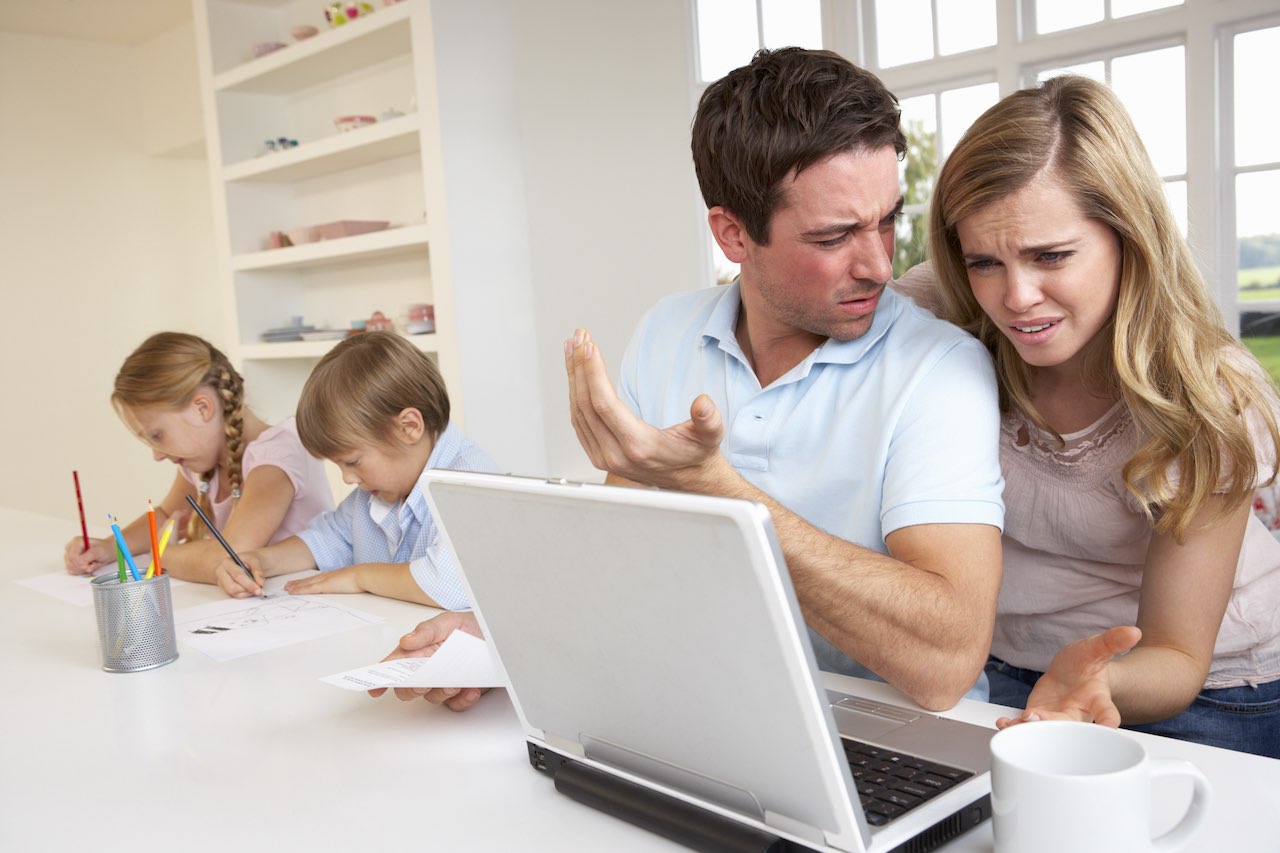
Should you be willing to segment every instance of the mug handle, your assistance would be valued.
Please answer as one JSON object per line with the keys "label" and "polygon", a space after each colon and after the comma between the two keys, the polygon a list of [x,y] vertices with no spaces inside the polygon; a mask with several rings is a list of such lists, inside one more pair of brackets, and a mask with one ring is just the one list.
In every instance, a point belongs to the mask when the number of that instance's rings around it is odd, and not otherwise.
{"label": "mug handle", "polygon": [[1168,776],[1188,776],[1192,780],[1194,788],[1192,800],[1181,820],[1170,830],[1152,841],[1152,849],[1162,851],[1173,851],[1181,848],[1198,832],[1207,815],[1211,797],[1211,786],[1206,776],[1194,765],[1190,762],[1178,759],[1153,759],[1150,763],[1150,779]]}

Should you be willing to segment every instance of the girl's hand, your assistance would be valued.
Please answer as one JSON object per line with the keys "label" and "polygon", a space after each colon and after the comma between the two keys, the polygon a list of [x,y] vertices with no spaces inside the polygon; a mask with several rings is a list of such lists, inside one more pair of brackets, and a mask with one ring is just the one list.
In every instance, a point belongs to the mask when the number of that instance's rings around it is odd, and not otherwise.
{"label": "girl's hand", "polygon": [[1111,727],[1119,727],[1121,716],[1112,699],[1107,666],[1115,656],[1128,652],[1141,638],[1141,631],[1133,626],[1122,626],[1070,643],[1059,651],[1029,695],[1025,711],[1017,718],[1002,717],[995,722],[999,730],[1023,722],[1050,719],[1092,722]]}
{"label": "girl's hand", "polygon": [[115,541],[113,537],[98,539],[90,539],[90,548],[85,551],[83,536],[77,536],[68,542],[64,550],[64,562],[67,572],[74,575],[90,574],[98,567],[115,559]]}
{"label": "girl's hand", "polygon": [[260,559],[254,552],[244,552],[239,555],[253,573],[253,580],[249,578],[241,567],[228,557],[224,558],[215,569],[215,579],[220,588],[229,596],[236,598],[244,598],[262,596],[265,578]]}

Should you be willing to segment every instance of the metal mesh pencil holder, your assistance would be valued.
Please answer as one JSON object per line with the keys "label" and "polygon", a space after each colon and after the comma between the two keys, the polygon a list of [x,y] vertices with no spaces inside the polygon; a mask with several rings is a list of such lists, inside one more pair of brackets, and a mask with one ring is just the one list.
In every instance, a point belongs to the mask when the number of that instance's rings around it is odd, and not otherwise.
{"label": "metal mesh pencil holder", "polygon": [[158,668],[178,658],[169,576],[165,574],[147,579],[121,583],[116,575],[104,575],[93,580],[91,584],[104,671],[112,672],[135,672]]}

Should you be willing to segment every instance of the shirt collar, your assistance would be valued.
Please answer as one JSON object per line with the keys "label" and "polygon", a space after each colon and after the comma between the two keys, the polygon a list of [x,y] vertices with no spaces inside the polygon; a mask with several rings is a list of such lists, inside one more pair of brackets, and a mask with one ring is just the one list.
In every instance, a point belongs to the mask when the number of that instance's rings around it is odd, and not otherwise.
{"label": "shirt collar", "polygon": [[[434,468],[442,467],[443,463],[456,457],[459,440],[457,430],[449,423],[436,440],[429,458],[413,488],[403,500],[403,507],[398,511],[402,513],[406,510],[412,513],[417,522],[421,524],[430,515],[426,498],[424,481],[428,471]],[[371,514],[376,521],[395,507],[373,497],[371,501]],[[379,513],[378,507],[383,508]]]}
{"label": "shirt collar", "polygon": [[[851,364],[857,362],[885,336],[903,309],[903,300],[887,286],[882,292],[871,326],[866,334],[851,341],[841,342],[828,339],[790,373],[800,369],[800,375],[806,374],[813,364],[824,363]],[[722,287],[724,292],[719,296],[701,331],[703,343],[714,342],[722,350],[750,366],[736,339],[736,325],[741,306],[740,280],[736,279],[730,284]]]}

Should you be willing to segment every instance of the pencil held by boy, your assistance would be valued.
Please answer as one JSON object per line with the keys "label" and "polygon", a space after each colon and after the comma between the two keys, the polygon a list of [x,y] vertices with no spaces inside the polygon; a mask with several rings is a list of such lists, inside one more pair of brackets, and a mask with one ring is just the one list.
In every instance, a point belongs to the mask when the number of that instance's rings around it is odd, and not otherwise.
{"label": "pencil held by boy", "polygon": [[320,360],[303,388],[297,410],[298,434],[307,450],[338,465],[345,482],[357,487],[336,509],[316,517],[303,532],[274,545],[240,554],[253,574],[252,580],[228,558],[217,569],[217,581],[228,595],[241,598],[259,594],[265,578],[318,568],[319,575],[287,582],[285,590],[293,594],[365,592],[451,610],[470,607],[457,570],[429,512],[420,478],[429,467],[496,473],[494,461],[449,422],[450,406],[444,382],[431,359],[401,336],[390,332],[372,332],[342,341]]}
{"label": "pencil held by boy", "polygon": [[[173,544],[164,553],[164,569],[180,579],[211,583],[226,552],[189,510],[186,497],[193,497],[236,549],[253,549],[287,538],[303,528],[314,516],[335,506],[322,463],[303,448],[291,418],[273,426],[263,421],[246,405],[244,380],[221,351],[199,336],[164,331],[148,338],[126,358],[115,378],[111,402],[125,426],[151,449],[154,461],[172,461],[178,468],[168,494],[154,507],[158,526],[174,519]],[[115,536],[92,540],[84,534],[69,541],[64,552],[65,567],[71,574],[87,574],[102,565],[116,562]],[[124,543],[132,554],[151,551],[150,520],[146,512],[122,528]],[[139,505],[149,496],[138,495]]]}

